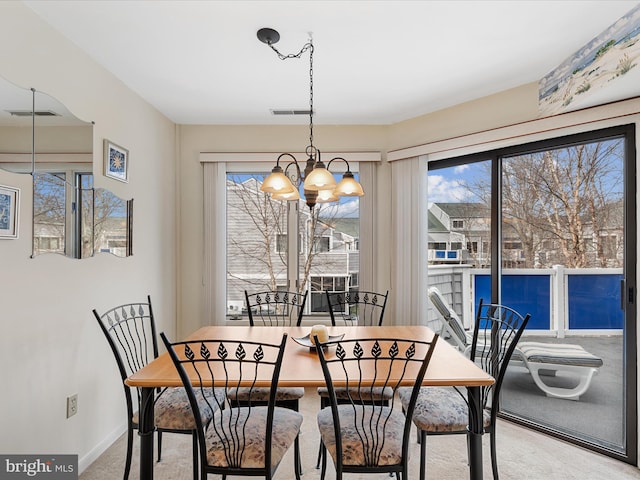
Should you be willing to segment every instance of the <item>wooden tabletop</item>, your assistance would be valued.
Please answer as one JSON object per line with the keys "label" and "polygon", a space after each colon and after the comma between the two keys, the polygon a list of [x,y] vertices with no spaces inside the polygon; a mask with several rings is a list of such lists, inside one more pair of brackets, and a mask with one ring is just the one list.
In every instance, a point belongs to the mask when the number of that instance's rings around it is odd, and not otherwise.
{"label": "wooden tabletop", "polygon": [[[324,386],[325,382],[317,353],[295,342],[293,337],[300,338],[310,333],[310,327],[222,326],[209,326],[200,328],[185,340],[235,339],[279,343],[284,333],[289,334],[280,375],[279,386],[296,386],[311,387]],[[433,386],[480,386],[493,384],[494,379],[441,338],[437,345],[425,376],[423,384]],[[349,327],[328,327],[330,335],[345,335],[344,339],[357,338],[381,338],[414,339],[428,341],[432,339],[434,334],[432,330],[424,326],[401,326]],[[165,353],[125,380],[127,385],[137,387],[149,387],[182,386],[180,379],[169,355]]]}

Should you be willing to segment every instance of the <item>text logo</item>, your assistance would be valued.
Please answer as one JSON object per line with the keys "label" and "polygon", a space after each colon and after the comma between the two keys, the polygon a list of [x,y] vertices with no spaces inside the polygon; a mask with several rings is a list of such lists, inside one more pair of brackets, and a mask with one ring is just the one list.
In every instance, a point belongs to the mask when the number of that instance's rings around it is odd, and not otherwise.
{"label": "text logo", "polygon": [[0,455],[0,480],[26,480],[30,479],[63,480],[78,480],[78,455]]}

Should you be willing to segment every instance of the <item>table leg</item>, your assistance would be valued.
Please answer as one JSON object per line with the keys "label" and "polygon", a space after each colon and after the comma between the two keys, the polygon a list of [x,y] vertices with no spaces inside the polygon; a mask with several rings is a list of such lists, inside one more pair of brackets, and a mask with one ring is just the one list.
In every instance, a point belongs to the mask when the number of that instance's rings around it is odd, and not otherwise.
{"label": "table leg", "polygon": [[483,476],[482,443],[482,436],[484,432],[482,407],[481,398],[481,391],[480,387],[467,387],[469,407],[469,425],[468,434],[469,458],[470,480],[482,480]]}
{"label": "table leg", "polygon": [[140,480],[153,480],[153,468],[154,432],[155,428],[154,415],[154,388],[141,388],[141,402],[139,416],[139,426],[138,431],[140,438]]}

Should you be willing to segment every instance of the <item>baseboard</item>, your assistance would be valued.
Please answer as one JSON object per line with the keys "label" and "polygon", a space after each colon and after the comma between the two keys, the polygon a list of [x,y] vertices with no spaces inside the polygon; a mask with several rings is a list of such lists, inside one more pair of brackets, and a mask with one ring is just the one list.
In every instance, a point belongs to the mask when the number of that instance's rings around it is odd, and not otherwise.
{"label": "baseboard", "polygon": [[124,423],[113,431],[91,450],[88,454],[81,458],[79,458],[78,465],[79,474],[80,474],[102,455],[127,429],[126,423]]}

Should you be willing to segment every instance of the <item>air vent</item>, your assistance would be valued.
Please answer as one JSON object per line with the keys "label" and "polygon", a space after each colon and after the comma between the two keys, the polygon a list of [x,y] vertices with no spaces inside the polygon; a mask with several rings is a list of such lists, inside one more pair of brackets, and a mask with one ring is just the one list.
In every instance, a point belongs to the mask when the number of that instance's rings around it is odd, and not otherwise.
{"label": "air vent", "polygon": [[[6,112],[8,112],[13,116],[24,117],[28,117],[32,116],[32,110],[10,110]],[[57,116],[61,115],[49,110],[45,111],[35,111],[34,114],[35,116],[46,117]]]}
{"label": "air vent", "polygon": [[310,110],[301,110],[285,109],[281,109],[277,110],[273,109],[271,111],[272,115],[310,115]]}

